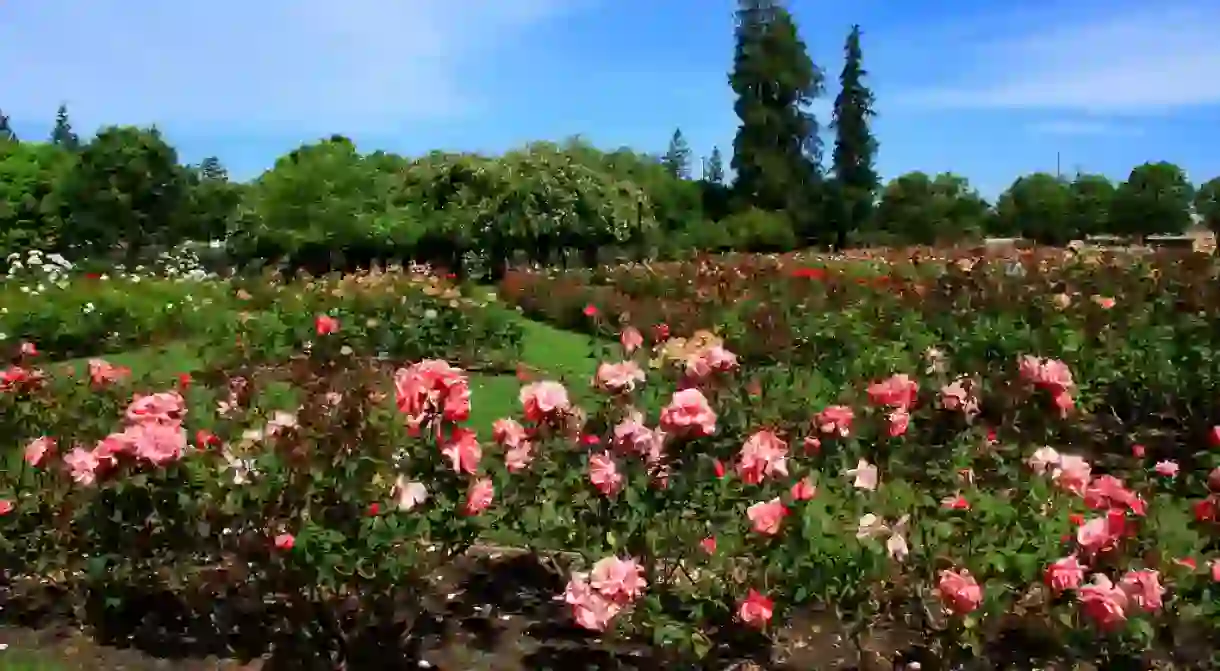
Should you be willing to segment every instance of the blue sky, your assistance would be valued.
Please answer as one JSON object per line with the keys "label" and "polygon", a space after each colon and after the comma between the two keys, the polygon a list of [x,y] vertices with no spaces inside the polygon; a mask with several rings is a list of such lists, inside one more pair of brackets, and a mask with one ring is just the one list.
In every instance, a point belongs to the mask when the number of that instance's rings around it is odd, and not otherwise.
{"label": "blue sky", "polygon": [[[0,0],[0,106],[24,138],[46,136],[57,104],[67,102],[78,131],[88,134],[104,123],[158,124],[189,162],[216,153],[239,178],[256,175],[278,156],[305,141],[333,133],[349,135],[365,150],[384,149],[414,155],[430,149],[497,151],[534,139],[558,139],[578,133],[598,144],[661,151],[675,127],[681,127],[698,155],[730,147],[736,124],[726,74],[732,52],[733,0],[47,0]],[[1078,168],[1122,177],[1135,163],[1164,159],[1183,165],[1196,183],[1220,174],[1220,38],[1220,0],[1020,0],[926,0],[922,2],[790,0],[811,54],[833,81],[841,65],[842,40],[852,22],[863,26],[866,66],[878,98],[879,171],[887,178],[912,169],[961,172],[987,195],[995,195],[1020,173],[1055,169],[1057,151],[1066,172]],[[832,81],[817,110],[824,123],[837,85]]]}

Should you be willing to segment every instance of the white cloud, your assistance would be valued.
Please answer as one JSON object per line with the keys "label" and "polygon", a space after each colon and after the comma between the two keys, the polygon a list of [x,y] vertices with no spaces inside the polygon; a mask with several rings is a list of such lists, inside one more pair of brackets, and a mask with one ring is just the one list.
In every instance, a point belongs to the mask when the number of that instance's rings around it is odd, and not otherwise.
{"label": "white cloud", "polygon": [[15,119],[49,119],[60,102],[67,101],[76,125],[84,131],[105,122],[148,123],[177,126],[220,125],[241,128],[330,131],[389,130],[414,120],[462,114],[480,103],[476,92],[461,86],[460,69],[475,58],[489,54],[498,42],[573,7],[573,0],[226,0],[165,2],[161,0],[39,0],[35,2],[0,2],[0,63],[0,108]]}
{"label": "white cloud", "polygon": [[920,106],[947,108],[1053,109],[1108,114],[1148,114],[1186,107],[1220,103],[1220,42],[1215,33],[1220,21],[1220,3],[1210,2],[1188,6],[1181,3],[1167,2],[1132,6],[1118,3],[1101,5],[1093,18],[1065,21],[1061,13],[1041,16],[1042,28],[1007,36],[991,34],[989,43],[973,43],[960,53],[952,46],[943,62],[973,64],[959,81],[903,95],[903,102]]}
{"label": "white cloud", "polygon": [[1123,136],[1128,137],[1142,135],[1142,129],[1134,126],[1117,124],[1096,120],[1055,120],[1036,123],[1029,126],[1028,130],[1034,134],[1045,135],[1076,136]]}

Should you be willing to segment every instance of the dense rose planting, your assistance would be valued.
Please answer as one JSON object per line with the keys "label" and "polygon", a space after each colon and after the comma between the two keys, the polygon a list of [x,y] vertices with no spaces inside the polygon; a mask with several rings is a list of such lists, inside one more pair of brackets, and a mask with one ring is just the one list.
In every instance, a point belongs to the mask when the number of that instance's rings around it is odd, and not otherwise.
{"label": "dense rose planting", "polygon": [[[403,613],[436,569],[479,539],[494,535],[547,559],[564,577],[552,596],[564,622],[605,635],[648,638],[678,658],[734,659],[728,641],[752,631],[782,646],[809,613],[832,611],[851,641],[899,623],[918,632],[918,641],[896,651],[903,659],[937,663],[999,655],[1014,635],[1026,657],[1096,659],[1104,665],[1163,659],[1200,664],[1182,637],[1215,635],[1220,623],[1220,514],[1220,415],[1213,400],[1189,416],[1174,414],[1178,398],[1145,399],[1160,414],[1121,412],[1110,400],[1139,389],[1094,365],[1086,375],[1057,350],[1012,351],[1005,331],[985,331],[976,342],[920,340],[845,362],[835,376],[797,367],[761,366],[739,360],[729,343],[707,335],[676,342],[649,328],[616,332],[617,349],[589,366],[590,397],[574,393],[574,381],[534,380],[520,387],[518,414],[496,421],[488,437],[466,423],[479,402],[462,368],[431,358],[390,370],[341,353],[347,318],[319,324],[318,344],[286,365],[256,368],[241,356],[187,379],[151,386],[98,359],[80,379],[27,355],[3,372],[0,408],[14,466],[0,475],[0,567],[12,610],[80,606],[101,601],[114,615],[152,591],[170,594],[203,621],[249,611],[270,640],[272,630],[310,631],[315,643],[343,651],[345,632],[413,619]],[[321,629],[314,611],[344,613]]]}

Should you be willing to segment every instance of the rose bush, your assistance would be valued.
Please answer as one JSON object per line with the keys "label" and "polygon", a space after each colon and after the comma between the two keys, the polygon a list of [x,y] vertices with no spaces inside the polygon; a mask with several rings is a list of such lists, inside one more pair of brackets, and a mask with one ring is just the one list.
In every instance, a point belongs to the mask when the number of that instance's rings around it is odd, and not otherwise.
{"label": "rose bush", "polygon": [[21,342],[36,342],[48,358],[97,355],[186,340],[200,348],[232,347],[239,335],[245,346],[263,358],[285,358],[318,340],[314,320],[319,313],[341,321],[343,344],[358,354],[402,361],[427,357],[445,357],[474,368],[510,369],[520,354],[521,332],[511,313],[496,306],[485,296],[472,295],[424,270],[397,270],[284,282],[268,278],[230,280],[166,278],[128,274],[118,275],[92,274],[54,283],[0,283],[0,352],[15,351]]}
{"label": "rose bush", "polygon": [[[188,383],[139,381],[99,360],[80,378],[23,359],[0,376],[0,411],[11,464],[0,478],[0,563],[10,611],[53,610],[92,623],[165,622],[175,612],[179,627],[229,632],[229,648],[351,660],[371,636],[394,640],[420,623],[427,609],[424,586],[437,570],[480,539],[518,545],[562,576],[553,596],[564,620],[593,634],[650,640],[673,662],[739,660],[759,638],[772,642],[779,658],[807,646],[814,622],[830,622],[848,645],[864,652],[882,632],[907,631],[910,638],[887,649],[892,661],[947,666],[974,659],[1006,664],[1085,659],[1104,665],[1207,665],[1219,621],[1220,415],[1212,404],[1183,416],[1173,396],[1140,401],[1157,412],[1116,413],[1108,400],[1152,384],[1144,377],[1129,380],[1054,350],[1020,348],[1031,339],[984,327],[951,341],[913,340],[836,361],[834,369],[755,365],[710,335],[675,343],[656,330],[626,330],[588,374],[598,402],[577,404],[568,387],[554,380],[534,380],[520,388],[520,414],[497,421],[489,437],[466,426],[475,398],[462,368],[433,358],[393,368],[342,350],[348,317],[312,312],[301,315],[312,346],[283,363],[268,366],[250,349],[232,349]],[[1200,373],[1179,370],[1162,388]]]}

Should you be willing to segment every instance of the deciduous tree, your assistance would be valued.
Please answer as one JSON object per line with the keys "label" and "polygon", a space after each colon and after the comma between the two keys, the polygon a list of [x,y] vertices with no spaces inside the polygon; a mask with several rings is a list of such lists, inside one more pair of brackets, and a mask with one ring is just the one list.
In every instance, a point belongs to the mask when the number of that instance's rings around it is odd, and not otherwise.
{"label": "deciduous tree", "polygon": [[1183,170],[1177,165],[1163,161],[1155,163],[1145,163],[1134,168],[1126,181],[1117,187],[1110,219],[1110,229],[1114,234],[1138,236],[1160,234],[1183,234],[1191,223],[1190,213],[1194,194],[1193,187]]}

